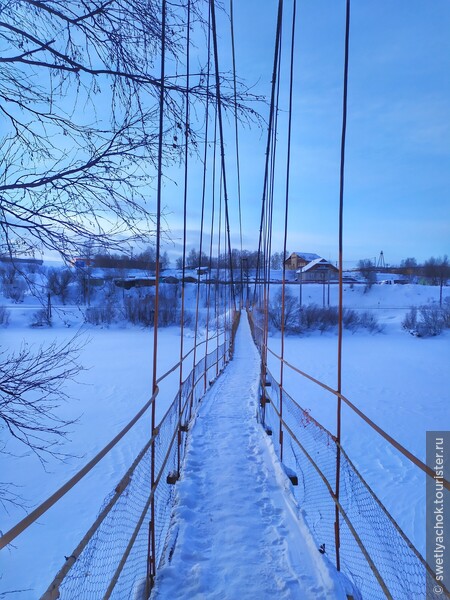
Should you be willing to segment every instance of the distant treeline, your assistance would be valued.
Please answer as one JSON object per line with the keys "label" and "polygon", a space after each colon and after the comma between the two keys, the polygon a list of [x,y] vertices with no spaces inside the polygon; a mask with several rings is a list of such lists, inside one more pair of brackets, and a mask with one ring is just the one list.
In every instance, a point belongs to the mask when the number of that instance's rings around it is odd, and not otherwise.
{"label": "distant treeline", "polygon": [[[102,268],[135,269],[154,271],[156,267],[156,253],[154,248],[148,248],[147,250],[139,254],[134,255],[106,254],[99,253],[90,259],[91,266]],[[200,252],[193,248],[187,254],[185,258],[185,267],[188,269],[207,268],[214,269],[221,269],[228,268],[230,263],[230,257],[228,253],[222,253],[218,256],[209,257],[204,251]],[[261,265],[262,258],[258,259],[258,251],[239,250],[233,249],[231,253],[231,261],[233,269],[255,269]],[[271,269],[282,269],[282,253],[274,252],[271,257]],[[160,268],[163,270],[170,267],[170,261],[166,251],[161,255]],[[182,256],[176,259],[175,267],[182,270],[183,262]]]}
{"label": "distant treeline", "polygon": [[10,263],[26,265],[35,265],[39,266],[43,265],[43,260],[41,259],[30,258],[26,257],[27,258],[21,258],[15,257],[11,258],[10,256],[0,256],[0,262],[6,263]]}
{"label": "distant treeline", "polygon": [[375,262],[368,259],[360,260],[356,269],[363,274],[370,272],[387,272],[404,275],[412,278],[416,277],[425,278],[431,283],[435,285],[445,285],[446,281],[450,278],[450,262],[446,254],[442,257],[432,257],[422,263],[418,263],[415,258],[409,258],[402,260],[398,266],[385,266],[381,267],[376,265]]}
{"label": "distant treeline", "polygon": [[[229,268],[230,262],[230,257],[229,253],[222,253],[218,256],[209,257],[204,251],[200,252],[192,248],[186,257],[185,266],[190,269],[196,268],[200,268],[222,269]],[[243,269],[244,271],[251,269],[262,268],[262,256],[260,253],[258,261],[258,251],[232,249],[231,254],[231,264],[233,269],[238,270]],[[282,269],[282,253],[275,252],[271,256],[271,269]],[[182,269],[182,259],[181,257],[176,260],[176,268]]]}
{"label": "distant treeline", "polygon": [[[156,252],[154,248],[148,248],[147,250],[139,254],[133,256],[116,254],[96,254],[91,260],[91,266],[101,268],[121,269],[126,270],[135,269],[151,271],[156,271]],[[167,269],[171,265],[166,251],[161,255],[160,262],[160,269]]]}

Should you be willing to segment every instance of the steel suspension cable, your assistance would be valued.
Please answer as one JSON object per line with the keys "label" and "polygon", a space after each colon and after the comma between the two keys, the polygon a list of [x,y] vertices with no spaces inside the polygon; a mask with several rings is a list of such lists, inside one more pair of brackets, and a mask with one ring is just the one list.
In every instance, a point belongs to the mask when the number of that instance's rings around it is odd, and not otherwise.
{"label": "steel suspension cable", "polygon": [[236,307],[233,270],[231,250],[230,222],[229,217],[229,207],[226,175],[225,152],[224,133],[223,128],[222,109],[220,81],[219,60],[218,52],[217,31],[215,8],[215,0],[210,0],[211,16],[211,22],[213,42],[213,47],[215,67],[216,93],[218,105],[218,113],[219,135],[221,154],[221,165],[223,184],[226,228],[228,244],[229,263],[230,275],[230,282],[234,306]]}
{"label": "steel suspension cable", "polygon": [[[197,345],[199,322],[200,281],[201,276],[201,272],[203,248],[204,226],[205,210],[206,184],[208,145],[209,121],[209,95],[207,93],[205,111],[205,143],[203,161],[202,192],[202,201],[201,212],[199,256],[199,269],[197,283],[196,312],[195,321],[194,346],[194,355],[193,360],[194,366],[196,365],[197,351]],[[211,38],[210,15],[210,10],[208,16],[207,61],[207,71],[206,86],[209,91],[210,79],[210,60]],[[208,329],[208,318],[207,316],[206,329],[206,339],[208,339],[209,332]],[[205,391],[206,389],[206,368],[205,370]],[[210,280],[211,271],[209,268],[208,276]],[[193,398],[189,409],[192,410]]]}
{"label": "steel suspension cable", "polygon": [[[342,353],[343,331],[343,218],[344,196],[345,154],[347,115],[348,73],[349,43],[350,21],[350,0],[346,0],[344,65],[343,88],[342,127],[341,139],[340,172],[339,211],[339,292],[338,315],[337,382],[337,393],[339,394],[337,402],[337,432],[336,436],[337,444],[336,467],[336,478],[335,491],[337,500],[339,501],[340,485],[340,467],[341,419],[342,401],[341,397],[342,391]],[[338,570],[340,570],[340,541],[339,512],[336,506],[335,517],[336,564]]]}
{"label": "steel suspension cable", "polygon": [[[159,284],[160,262],[161,230],[162,182],[162,163],[163,149],[164,115],[165,77],[166,28],[166,0],[162,0],[161,13],[161,61],[160,65],[161,81],[159,103],[159,130],[158,153],[157,192],[156,237],[155,296],[153,355],[153,366],[152,393],[155,394],[157,390],[157,367],[159,304]],[[151,589],[156,573],[156,550],[155,527],[155,502],[153,497],[151,503],[150,516],[146,587],[147,593]],[[151,454],[151,490],[155,483],[155,445],[152,443]],[[156,405],[153,401],[152,408],[151,426],[152,430],[151,435],[155,435],[156,427]]]}
{"label": "steel suspension cable", "polygon": [[[190,38],[191,0],[187,0],[187,21],[186,44],[186,65],[185,114],[185,136],[184,159],[184,183],[183,206],[183,241],[182,264],[181,299],[180,332],[180,357],[179,380],[179,413],[181,418],[182,403],[181,392],[183,380],[184,329],[185,307],[186,246],[187,242],[187,210],[188,188],[188,179],[189,121],[190,117],[189,108],[190,63]],[[181,450],[181,444],[182,434],[180,425],[178,429],[177,460],[177,470],[180,474]]]}
{"label": "steel suspension cable", "polygon": [[[267,348],[268,342],[270,301],[271,255],[273,224],[273,214],[275,183],[275,170],[277,154],[277,140],[280,92],[281,74],[282,42],[283,23],[281,19],[279,31],[279,43],[276,90],[276,97],[273,117],[272,138],[271,143],[269,180],[267,192],[267,202],[268,206],[266,210],[267,217],[265,225],[266,229],[265,233],[264,262],[264,343]],[[267,367],[267,352],[264,356],[263,371],[263,376],[265,381],[265,371]]]}
{"label": "steel suspension cable", "polygon": [[241,195],[240,163],[239,148],[238,122],[237,105],[237,90],[236,67],[235,37],[234,34],[234,23],[233,0],[230,0],[230,13],[231,35],[232,62],[233,78],[234,107],[235,137],[237,176],[238,206],[239,216],[240,254],[241,252],[240,267],[240,306],[242,309],[243,301],[243,278],[242,257],[243,247],[242,224]]}
{"label": "steel suspension cable", "polygon": [[[219,331],[220,320],[219,305],[220,298],[223,297],[223,291],[221,288],[221,278],[220,274],[221,260],[221,246],[222,224],[222,177],[224,171],[220,170],[219,181],[219,200],[218,223],[218,228],[217,265],[217,283],[215,300],[216,312],[216,326]],[[219,350],[219,338],[217,338],[217,354]],[[218,365],[216,371],[216,377],[218,374]]]}
{"label": "steel suspension cable", "polygon": [[[226,272],[225,273],[223,292],[223,299],[222,304],[224,311],[224,337],[225,343],[227,343],[228,331],[228,313],[229,315],[227,297],[228,299],[228,287],[227,283],[228,279]],[[232,261],[232,257],[229,251],[229,247],[227,241],[226,228],[224,228],[224,237],[223,241],[224,245],[224,252],[225,256],[230,256]],[[225,202],[224,204],[224,210],[225,208]],[[225,221],[226,223],[226,216]]]}
{"label": "steel suspension cable", "polygon": [[[208,286],[207,297],[207,337],[205,354],[208,355],[208,340],[209,336],[208,333],[209,329],[210,311],[211,288],[212,284],[211,278],[213,265],[213,250],[214,228],[215,204],[215,183],[216,151],[217,129],[217,105],[215,106],[214,125],[213,161],[212,172],[212,194],[211,221],[210,234],[209,257],[209,277],[210,281]],[[218,333],[217,320],[216,323],[216,332],[218,338]],[[216,308],[215,297],[216,299],[216,292],[214,298],[214,303]],[[206,373],[204,384],[206,389]]]}
{"label": "steel suspension cable", "polygon": [[268,197],[268,206],[266,227],[267,227],[266,237],[265,260],[265,266],[266,270],[265,279],[267,287],[267,303],[269,303],[270,297],[271,261],[273,226],[273,217],[275,189],[277,150],[278,126],[281,78],[282,44],[282,25],[280,31],[280,49],[278,59],[278,78],[277,85],[276,102],[274,114],[274,124],[272,134],[272,139],[270,163],[270,173]]}
{"label": "steel suspension cable", "polygon": [[280,98],[281,74],[283,27],[281,23],[280,34],[280,48],[278,56],[278,73],[276,99],[274,114],[274,124],[272,132],[272,138],[270,162],[270,173],[268,195],[268,201],[269,207],[267,213],[267,221],[266,225],[267,229],[266,238],[266,242],[267,246],[265,252],[266,279],[268,287],[270,286],[271,268],[272,237],[273,233],[273,217],[275,190],[276,169],[277,155],[278,125]]}
{"label": "steel suspension cable", "polygon": [[288,221],[290,181],[291,147],[292,123],[293,91],[294,69],[295,32],[296,18],[296,0],[293,0],[292,26],[291,35],[290,75],[289,88],[288,130],[287,149],[286,180],[285,209],[283,251],[282,284],[281,335],[281,350],[280,373],[280,428],[279,432],[280,450],[280,460],[283,461],[283,431],[282,427],[283,411],[283,392],[284,378],[285,322],[286,270],[285,259],[287,251]]}
{"label": "steel suspension cable", "polygon": [[271,95],[268,124],[267,140],[265,156],[265,163],[263,187],[261,205],[261,210],[258,249],[255,281],[253,301],[256,302],[256,293],[261,265],[261,256],[263,248],[263,233],[266,210],[266,201],[268,184],[269,168],[270,152],[272,136],[272,130],[274,119],[275,98],[276,90],[276,85],[278,73],[278,56],[280,48],[280,40],[283,9],[283,0],[279,0],[278,5],[277,23],[275,37],[274,60],[273,65]]}

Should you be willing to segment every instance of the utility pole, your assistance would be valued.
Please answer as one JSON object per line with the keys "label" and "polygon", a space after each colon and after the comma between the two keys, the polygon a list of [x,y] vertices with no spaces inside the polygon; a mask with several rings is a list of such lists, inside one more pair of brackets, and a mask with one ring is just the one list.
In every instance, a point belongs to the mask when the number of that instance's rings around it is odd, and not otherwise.
{"label": "utility pole", "polygon": [[301,266],[299,270],[300,272],[300,277],[299,296],[299,300],[300,312],[302,308],[302,292],[303,274],[303,270]]}
{"label": "utility pole", "polygon": [[328,268],[327,274],[328,272],[328,295],[327,302],[329,308],[330,306],[330,282],[331,272]]}

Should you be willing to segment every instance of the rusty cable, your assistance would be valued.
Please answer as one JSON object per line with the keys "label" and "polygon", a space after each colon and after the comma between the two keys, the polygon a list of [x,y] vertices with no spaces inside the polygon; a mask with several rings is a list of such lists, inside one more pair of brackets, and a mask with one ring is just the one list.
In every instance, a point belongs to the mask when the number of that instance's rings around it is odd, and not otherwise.
{"label": "rusty cable", "polygon": [[283,432],[282,428],[283,406],[284,363],[283,361],[284,357],[285,341],[285,316],[286,312],[285,308],[286,282],[286,269],[285,260],[287,252],[288,220],[290,183],[291,147],[292,125],[293,92],[294,70],[295,31],[296,17],[296,0],[293,0],[290,64],[289,99],[288,120],[287,155],[286,174],[285,214],[284,226],[283,249],[282,282],[282,305],[281,328],[281,355],[282,359],[280,362],[280,426],[279,434],[280,448],[280,460],[283,461]]}

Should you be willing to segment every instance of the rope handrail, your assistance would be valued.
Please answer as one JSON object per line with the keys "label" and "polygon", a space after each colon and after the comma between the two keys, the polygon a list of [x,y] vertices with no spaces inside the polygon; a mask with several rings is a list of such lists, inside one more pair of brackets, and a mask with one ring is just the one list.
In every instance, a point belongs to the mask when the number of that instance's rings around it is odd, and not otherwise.
{"label": "rope handrail", "polygon": [[322,480],[341,515],[345,521],[378,582],[384,593],[389,600],[394,600],[387,587],[382,577],[359,536],[352,524],[333,489],[327,478],[311,456],[301,443],[286,421],[282,417],[276,406],[272,405],[272,408],[277,415],[285,429],[307,458]]}
{"label": "rope handrail", "polygon": [[381,501],[376,495],[359,471],[355,466],[344,449],[340,445],[340,451],[345,458],[364,486],[371,495],[385,515],[389,520],[410,549],[432,577],[435,578],[435,574],[430,566],[395,520]]}
{"label": "rope handrail", "polygon": [[[176,440],[181,423],[181,417],[189,403],[193,394],[197,384],[204,378],[202,374],[193,384],[192,388],[187,396],[179,414],[178,420],[170,441],[162,463],[142,512],[123,555],[111,580],[106,592],[103,597],[103,600],[108,600],[111,596],[122,571],[138,535],[154,497],[169,459],[171,450]],[[163,418],[153,436],[152,441],[156,437],[162,424],[178,400],[178,396],[181,392],[181,387],[171,405],[167,410]],[[212,368],[226,356],[227,351],[225,347],[223,354],[217,358],[216,363],[210,365],[207,369]],[[196,364],[184,381],[182,385],[190,379],[195,370],[197,365]],[[203,360],[209,356],[216,353],[215,349],[211,354],[205,356]]]}
{"label": "rope handrail", "polygon": [[[180,366],[181,362],[190,356],[195,350],[195,345],[191,350],[186,353],[180,361],[179,361],[167,371],[156,380],[157,385],[170,374],[176,370]],[[223,335],[221,332],[216,335],[210,337],[202,341],[197,344],[197,348],[201,345],[213,340]]]}
{"label": "rope handrail", "polygon": [[[423,471],[428,476],[435,479],[435,472],[427,465],[408,450],[373,421],[345,396],[321,381],[296,367],[286,360],[281,358],[278,354],[265,345],[267,351],[276,358],[283,361],[285,365],[297,373],[321,387],[340,399],[360,417],[364,421],[382,437],[387,441],[412,463]],[[450,491],[450,482],[443,478],[443,484],[446,489]]]}
{"label": "rope handrail", "polygon": [[[293,440],[302,451],[324,483],[340,513],[344,519],[351,532],[383,590],[387,598],[392,598],[382,578],[378,578],[379,573],[351,522],[326,477],[320,468],[305,448],[298,439],[296,435],[284,419],[275,404],[271,403],[271,407]],[[350,466],[364,487],[409,548],[420,562],[432,578],[435,579],[435,574],[430,566],[395,520],[355,466],[342,446],[332,434],[324,427],[312,418],[307,417],[317,426],[329,436],[335,442],[343,456]],[[282,393],[289,397],[289,400],[304,413],[305,411],[284,389]],[[276,381],[268,368],[266,371],[274,381]],[[443,590],[448,593],[446,589]]]}
{"label": "rope handrail", "polygon": [[[128,423],[113,439],[71,478],[43,502],[8,531],[0,537],[0,550],[4,548],[22,533],[64,496],[100,462],[137,422],[153,404],[159,392],[159,386],[152,396]],[[161,382],[179,366],[179,364],[165,372],[157,381],[157,385]],[[192,349],[183,359],[187,358],[193,351]],[[160,426],[166,417],[166,413],[160,423]],[[200,343],[205,343],[205,340]]]}
{"label": "rope handrail", "polygon": [[226,241],[228,245],[229,273],[231,289],[231,293],[233,302],[233,307],[236,308],[236,301],[235,296],[232,251],[230,228],[229,207],[229,199],[227,185],[225,153],[225,146],[223,125],[222,112],[221,87],[220,77],[216,19],[215,8],[215,0],[210,0],[211,26],[211,30],[213,46],[213,51],[215,70],[215,78],[217,102],[217,112],[219,131],[219,135],[221,162],[221,174],[224,198],[226,237]]}
{"label": "rope handrail", "polygon": [[71,478],[49,497],[10,530],[0,537],[0,549],[5,547],[46,512],[94,468],[98,463],[124,436],[136,423],[154,402],[159,391],[159,387],[154,394],[126,426],[90,461]]}
{"label": "rope handrail", "polygon": [[[181,415],[187,405],[190,398],[189,394],[184,403],[171,439],[165,456],[149,495],[143,510],[134,530],[124,553],[111,580],[106,592],[103,597],[103,600],[110,598],[116,584],[124,567],[138,534],[155,494],[157,488],[161,480],[166,465],[169,459],[171,450],[175,442],[181,422]],[[170,412],[169,408],[166,414]],[[177,398],[173,401],[176,402]]]}
{"label": "rope handrail", "polygon": [[57,593],[59,586],[69,571],[96,531],[117,502],[127,487],[137,466],[154,441],[155,436],[153,435],[138,455],[135,460],[114,490],[114,494],[106,505],[101,511],[94,522],[84,536],[70,556],[66,558],[66,561],[40,600],[52,600],[58,597]]}
{"label": "rope handrail", "polygon": [[[169,418],[174,406],[178,401],[178,397],[181,392],[180,389],[154,431],[152,437],[146,444],[115,488],[114,493],[106,505],[100,512],[96,519],[55,577],[46,592],[42,595],[42,600],[53,600],[58,597],[59,587],[93,536],[115,505],[130,483],[135,470],[149,449],[155,442],[164,424]],[[162,466],[146,504],[146,508],[141,515],[143,521],[161,479],[161,474],[168,460],[176,436],[181,424],[181,416],[190,400],[196,386],[202,379],[202,374],[194,383],[185,401],[174,431],[173,436],[165,455]],[[190,379],[200,363],[216,353],[215,349],[214,351],[202,358],[186,378],[183,385]],[[221,361],[225,358],[227,351],[224,345],[224,352],[216,358],[216,362],[205,368],[213,368],[217,362]],[[126,561],[125,553],[120,562],[121,571]],[[136,538],[135,534],[129,541],[130,550]],[[116,582],[121,572],[117,572]],[[134,531],[137,536],[138,528]],[[143,525],[141,521],[139,527]]]}

